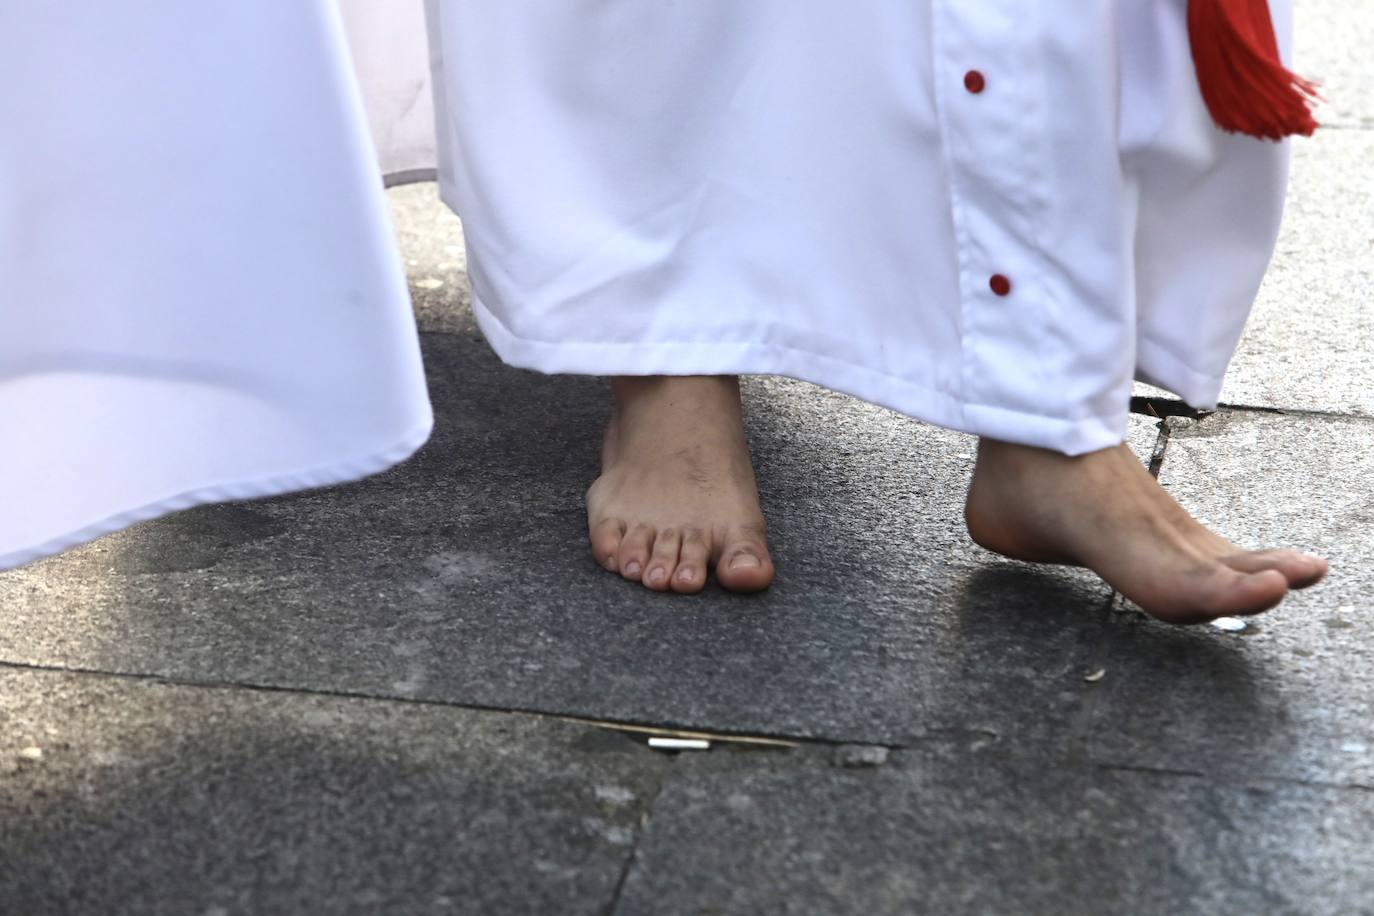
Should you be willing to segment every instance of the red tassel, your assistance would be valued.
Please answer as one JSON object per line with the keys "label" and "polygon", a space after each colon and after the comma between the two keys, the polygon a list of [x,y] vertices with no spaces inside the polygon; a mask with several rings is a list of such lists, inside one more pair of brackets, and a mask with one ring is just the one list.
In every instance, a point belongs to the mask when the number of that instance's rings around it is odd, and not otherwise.
{"label": "red tassel", "polygon": [[1310,136],[1318,126],[1311,110],[1319,97],[1316,84],[1291,72],[1283,65],[1267,0],[1188,0],[1188,23],[1191,47],[1202,96],[1215,123],[1224,130],[1277,141],[1289,135]]}

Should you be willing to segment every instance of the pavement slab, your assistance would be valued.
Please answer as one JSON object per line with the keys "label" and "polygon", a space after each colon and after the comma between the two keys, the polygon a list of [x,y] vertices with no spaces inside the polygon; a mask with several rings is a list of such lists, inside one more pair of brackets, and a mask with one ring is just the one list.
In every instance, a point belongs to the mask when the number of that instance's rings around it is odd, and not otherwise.
{"label": "pavement slab", "polygon": [[1089,754],[1094,760],[1122,765],[1212,774],[1235,779],[1261,776],[1374,789],[1374,587],[1370,535],[1374,521],[1374,420],[1248,411],[1225,411],[1197,423],[1174,418],[1160,481],[1203,522],[1245,546],[1293,546],[1327,556],[1333,568],[1327,580],[1308,590],[1292,593],[1279,608],[1253,620],[1237,633],[1206,627],[1178,631],[1131,613],[1119,615],[1101,647],[1100,697],[1090,718]]}
{"label": "pavement slab", "polygon": [[995,740],[939,739],[890,755],[885,765],[863,768],[837,766],[835,757],[817,751],[773,756],[716,754],[680,760],[655,803],[614,913],[620,916],[647,914],[961,914],[1016,913],[1075,914],[1374,914],[1374,848],[1368,841],[1368,825],[1374,816],[1374,792],[1244,779],[1236,783],[1167,773],[1046,762],[1009,755]]}
{"label": "pavement slab", "polygon": [[604,913],[614,898],[644,815],[659,787],[669,761],[621,734],[557,721],[391,702],[235,689],[189,687],[141,680],[0,667],[0,911],[31,916],[118,913],[224,916],[309,913]]}

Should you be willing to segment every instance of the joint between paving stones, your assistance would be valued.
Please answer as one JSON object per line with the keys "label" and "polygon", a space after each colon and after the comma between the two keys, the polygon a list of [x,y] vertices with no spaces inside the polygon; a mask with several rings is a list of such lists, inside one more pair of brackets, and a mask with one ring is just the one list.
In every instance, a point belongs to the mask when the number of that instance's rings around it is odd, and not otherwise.
{"label": "joint between paving stones", "polygon": [[150,673],[126,672],[0,659],[0,669],[22,670],[141,682],[174,687],[213,690],[236,690],[349,700],[426,706],[470,712],[517,715],[564,722],[590,728],[602,728],[642,738],[655,733],[699,736],[716,743],[725,744],[737,751],[774,751],[801,748],[831,749],[859,745],[885,748],[890,751],[907,749],[903,744],[774,733],[718,732],[645,722],[600,720],[587,717],[527,708],[493,706],[419,697],[399,697],[385,694],[233,681],[195,680]]}
{"label": "joint between paving stones", "polygon": [[1355,411],[1346,411],[1223,402],[1219,402],[1215,410],[1204,410],[1192,407],[1184,402],[1174,398],[1151,396],[1133,396],[1130,401],[1130,412],[1137,415],[1163,420],[1176,417],[1203,422],[1221,412],[1267,415],[1368,422],[1374,421],[1374,415]]}
{"label": "joint between paving stones", "polygon": [[1289,786],[1331,791],[1343,791],[1374,792],[1374,784],[1355,782],[1332,782],[1271,775],[1258,775],[1251,777],[1234,778],[1207,771],[1178,768],[1158,767],[1136,764],[1125,764],[1093,762],[1092,766],[1105,771],[1131,773],[1169,778],[1187,778],[1203,780],[1210,784],[1237,787],[1256,785],[1268,785]]}
{"label": "joint between paving stones", "polygon": [[637,862],[642,841],[652,820],[654,810],[676,766],[676,759],[671,759],[660,775],[652,795],[646,803],[634,836],[634,840],[628,853],[609,901],[604,911],[605,916],[615,916],[619,909],[624,890]]}
{"label": "joint between paving stones", "polygon": [[1353,411],[1324,410],[1307,408],[1295,408],[1259,405],[1238,404],[1223,402],[1218,405],[1217,412],[1222,411],[1237,413],[1249,413],[1276,416],[1287,416],[1325,420],[1368,422],[1374,421],[1374,415]]}

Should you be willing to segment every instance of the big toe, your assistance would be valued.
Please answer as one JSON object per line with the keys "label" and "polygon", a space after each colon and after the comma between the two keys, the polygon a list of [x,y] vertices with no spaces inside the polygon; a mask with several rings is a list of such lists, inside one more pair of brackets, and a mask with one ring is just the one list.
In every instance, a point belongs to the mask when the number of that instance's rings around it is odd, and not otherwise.
{"label": "big toe", "polygon": [[726,589],[738,592],[755,592],[768,588],[773,582],[775,571],[762,531],[746,528],[731,533],[716,565],[716,577],[719,584]]}
{"label": "big toe", "polygon": [[1158,603],[1142,604],[1148,612],[1171,623],[1184,624],[1204,623],[1222,616],[1246,616],[1259,614],[1276,606],[1282,601],[1288,590],[1287,580],[1281,572],[1270,568],[1249,574],[1221,567],[1214,573]]}
{"label": "big toe", "polygon": [[1242,573],[1256,573],[1266,570],[1276,570],[1284,576],[1289,588],[1300,589],[1314,585],[1328,573],[1328,562],[1323,558],[1293,550],[1282,549],[1247,552],[1224,557],[1221,561],[1228,567]]}

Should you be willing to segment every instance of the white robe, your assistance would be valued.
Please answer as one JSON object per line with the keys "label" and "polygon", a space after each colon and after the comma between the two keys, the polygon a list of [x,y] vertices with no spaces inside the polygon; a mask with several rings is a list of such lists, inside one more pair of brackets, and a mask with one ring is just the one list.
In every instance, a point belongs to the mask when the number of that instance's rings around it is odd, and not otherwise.
{"label": "white robe", "polygon": [[[1211,126],[1196,89],[1180,0],[927,0],[839,4],[826,0],[429,0],[428,22],[418,1],[330,0],[75,2],[0,6],[0,430],[0,569],[175,508],[347,480],[398,462],[425,440],[431,423],[412,320],[376,171],[422,176],[439,157],[441,192],[463,219],[477,320],[504,361],[541,371],[607,374],[776,373],[807,379],[948,427],[1077,454],[1121,441],[1132,377],[1154,382],[1199,406],[1211,406],[1274,244],[1285,183],[1287,146],[1224,135]],[[1279,31],[1287,47],[1289,0],[1275,0]]]}

